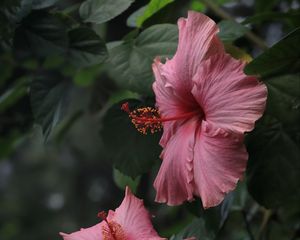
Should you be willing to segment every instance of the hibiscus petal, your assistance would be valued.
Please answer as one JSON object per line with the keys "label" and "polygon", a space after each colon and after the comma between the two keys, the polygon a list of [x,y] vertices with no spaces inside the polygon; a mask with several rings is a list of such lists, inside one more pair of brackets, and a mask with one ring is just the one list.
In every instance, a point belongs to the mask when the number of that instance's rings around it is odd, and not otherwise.
{"label": "hibiscus petal", "polygon": [[176,90],[177,94],[186,97],[190,93],[192,86],[192,78],[196,73],[201,61],[202,61],[217,53],[220,53],[224,51],[223,45],[217,36],[218,28],[214,21],[205,15],[197,12],[189,11],[187,19],[182,18],[178,20],[179,34],[179,39],[177,51],[172,60],[166,62],[166,63],[163,67],[164,73],[169,81]]}
{"label": "hibiscus petal", "polygon": [[157,106],[160,110],[161,114],[165,116],[175,115],[180,114],[186,111],[186,105],[185,107],[186,100],[175,94],[174,90],[171,85],[167,84],[167,79],[163,76],[162,72],[162,68],[163,64],[160,62],[159,58],[156,58],[152,66],[156,81],[153,84],[153,89],[155,93]]}
{"label": "hibiscus petal", "polygon": [[81,230],[70,234],[60,233],[64,240],[102,240],[102,232],[105,222],[102,222],[98,224],[89,228],[82,228]]}
{"label": "hibiscus petal", "polygon": [[[153,89],[155,93],[156,99],[156,105],[159,109],[160,113],[163,117],[169,117],[179,115],[184,113],[189,110],[185,107],[188,103],[185,98],[180,98],[182,97],[174,95],[174,89],[167,84],[166,78],[162,74],[162,64],[158,58],[156,58],[152,66],[156,81],[153,84]],[[165,146],[171,136],[173,136],[178,128],[182,123],[182,121],[172,121],[168,122],[164,122],[163,125],[164,131],[159,144],[164,148]]]}
{"label": "hibiscus petal", "polygon": [[195,136],[200,120],[196,117],[193,118],[188,120],[178,129],[176,133],[169,141],[163,151],[161,156],[163,160],[158,174],[155,180],[154,185],[157,192],[156,199],[157,202],[165,202],[169,205],[178,205],[182,203],[186,200],[193,200],[193,165]]}
{"label": "hibiscus petal", "polygon": [[221,128],[231,131],[242,133],[246,131],[251,131],[254,127],[255,121],[261,117],[265,109],[267,94],[267,89],[264,84],[260,83],[254,76],[248,76],[243,73],[245,63],[239,60],[235,60],[229,54],[219,54],[214,56],[202,63],[197,73],[193,78],[194,86],[192,90],[192,93],[199,104],[205,112],[205,116],[207,121]]}
{"label": "hibiscus petal", "polygon": [[225,194],[234,189],[239,179],[241,179],[245,170],[248,157],[246,149],[243,143],[243,135],[239,134],[229,133],[222,129],[215,127],[204,120],[201,126],[201,130],[197,134],[194,150],[194,176],[196,189],[195,194],[201,197],[202,202],[204,209],[218,205],[224,198]]}
{"label": "hibiscus petal", "polygon": [[[156,97],[157,106],[160,112],[163,117],[170,117],[180,115],[187,112],[193,111],[198,108],[198,104],[195,100],[191,92],[193,84],[192,83],[192,77],[197,71],[200,62],[205,59],[214,54],[224,51],[224,49],[222,44],[217,36],[218,28],[214,21],[208,17],[200,13],[189,11],[187,19],[182,18],[178,20],[179,34],[179,41],[177,51],[172,60],[168,60],[164,65],[156,58],[152,67],[156,80],[153,85],[153,89],[155,93]],[[160,142],[160,143],[164,148],[171,136],[175,134],[182,121],[178,121],[174,122],[163,122],[164,132]]]}
{"label": "hibiscus petal", "polygon": [[154,229],[151,223],[149,214],[145,208],[143,204],[143,200],[137,198],[133,195],[127,186],[125,194],[125,197],[121,204],[115,211],[114,216],[112,220],[120,224],[127,237],[131,240],[141,239],[142,240],[159,240],[164,239],[159,237],[157,233]]}

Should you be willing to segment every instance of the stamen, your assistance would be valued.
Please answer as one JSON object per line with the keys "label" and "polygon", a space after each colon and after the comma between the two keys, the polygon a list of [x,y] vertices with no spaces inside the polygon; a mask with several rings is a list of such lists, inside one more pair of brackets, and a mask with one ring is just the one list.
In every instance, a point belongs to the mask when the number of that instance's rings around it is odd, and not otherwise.
{"label": "stamen", "polygon": [[162,129],[162,125],[160,119],[160,115],[157,108],[147,107],[137,108],[136,110],[130,111],[128,102],[127,102],[122,105],[121,109],[126,112],[127,112],[130,118],[136,129],[140,132],[145,135],[149,132],[152,134],[161,130]]}
{"label": "stamen", "polygon": [[[107,218],[104,218],[106,219],[102,219],[106,222],[106,224],[102,226],[102,234],[103,240],[128,240],[125,233],[122,228],[121,225],[114,221],[107,221]],[[104,213],[106,217],[106,214],[105,212],[101,212],[97,215],[101,215],[99,216],[101,217],[105,216],[102,214]]]}
{"label": "stamen", "polygon": [[166,118],[162,118],[157,108],[147,107],[137,108],[136,110],[130,111],[129,104],[127,101],[126,103],[122,104],[121,109],[126,112],[127,112],[130,118],[136,129],[140,132],[145,135],[149,132],[153,134],[154,133],[162,130],[163,126],[162,127],[162,122],[171,121],[187,118],[200,114],[199,111],[194,111],[182,114],[177,116]]}
{"label": "stamen", "polygon": [[112,222],[109,222],[109,227],[111,230],[112,235],[115,240],[127,240],[127,239],[126,235],[121,226],[121,225],[114,221],[110,221]]}

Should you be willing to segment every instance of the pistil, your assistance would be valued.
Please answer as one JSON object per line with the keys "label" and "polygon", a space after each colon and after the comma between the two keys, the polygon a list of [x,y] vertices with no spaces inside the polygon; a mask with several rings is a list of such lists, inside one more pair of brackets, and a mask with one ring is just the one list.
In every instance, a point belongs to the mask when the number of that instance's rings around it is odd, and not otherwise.
{"label": "pistil", "polygon": [[128,101],[121,106],[122,110],[128,113],[129,116],[136,129],[140,132],[145,135],[149,132],[153,134],[154,133],[162,130],[163,126],[162,125],[163,122],[172,121],[183,119],[187,119],[188,118],[196,115],[199,114],[199,111],[194,111],[177,115],[175,116],[162,118],[157,108],[150,107],[146,107],[138,108],[132,111],[130,111],[129,105]]}

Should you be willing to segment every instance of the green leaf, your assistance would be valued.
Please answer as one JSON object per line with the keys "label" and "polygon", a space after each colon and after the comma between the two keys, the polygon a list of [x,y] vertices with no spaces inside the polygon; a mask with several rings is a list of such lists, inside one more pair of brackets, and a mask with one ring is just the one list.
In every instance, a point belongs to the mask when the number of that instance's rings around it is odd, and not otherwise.
{"label": "green leaf", "polygon": [[248,136],[248,145],[249,159],[247,171],[247,182],[249,191],[253,198],[262,205],[268,208],[276,208],[280,206],[289,206],[289,204],[296,204],[300,202],[300,148],[300,133],[299,126],[297,130],[291,130],[282,126],[282,124],[272,117],[265,116],[256,127],[255,131]]}
{"label": "green leaf", "polygon": [[97,65],[94,66],[86,68],[81,68],[77,70],[74,76],[73,80],[77,85],[86,87],[92,85],[97,78],[98,75],[102,68]]}
{"label": "green leaf", "polygon": [[31,105],[34,116],[37,123],[42,126],[43,132],[46,139],[47,139],[54,128],[64,117],[66,114],[66,110],[68,106],[68,101],[69,85],[68,81],[64,80],[61,75],[51,73],[38,76],[34,80],[31,85]]}
{"label": "green leaf", "polygon": [[15,103],[21,98],[26,95],[27,91],[27,87],[28,79],[25,77],[21,78],[20,78],[14,86],[6,91],[4,94],[0,95],[0,112],[3,112],[10,107]]}
{"label": "green leaf", "polygon": [[17,29],[15,35],[14,41],[14,45],[21,55],[33,53],[38,56],[46,56],[56,54],[62,54],[68,46],[68,37],[65,25],[61,20],[61,19],[44,11],[35,11],[25,18]]}
{"label": "green leaf", "polygon": [[15,64],[12,55],[8,54],[9,55],[2,54],[4,55],[0,55],[0,64],[5,67],[1,69],[0,74],[0,86],[1,88],[12,75],[14,70]]}
{"label": "green leaf", "polygon": [[127,20],[127,26],[132,27],[138,27],[137,22],[138,19],[144,15],[146,8],[147,10],[148,5],[144,6],[139,9],[130,15]]}
{"label": "green leaf", "polygon": [[[125,101],[119,103],[112,106],[105,115],[101,132],[108,156],[108,157],[112,162],[114,166],[124,174],[133,178],[134,178],[150,170],[150,168],[154,165],[155,161],[159,161],[159,155],[161,150],[158,143],[159,143],[160,133],[144,135],[137,131],[131,122],[127,113],[121,110],[122,105]],[[146,102],[144,103],[137,100],[130,100],[129,103],[131,109],[136,109],[137,107],[153,105]]]}
{"label": "green leaf", "polygon": [[31,12],[32,8],[32,4],[33,0],[20,0],[18,6],[14,7],[16,8],[10,9],[10,17],[9,15],[10,20],[16,23],[18,23]]}
{"label": "green leaf", "polygon": [[21,7],[21,11],[25,11],[24,10],[29,13],[32,9],[36,10],[50,7],[54,5],[58,0],[22,0],[20,1]]}
{"label": "green leaf", "polygon": [[190,4],[190,9],[196,11],[200,12],[204,12],[206,8],[205,3],[204,5],[201,1],[197,0],[192,0]]}
{"label": "green leaf", "polygon": [[136,93],[126,90],[119,90],[115,92],[109,97],[108,103],[112,105],[117,103],[125,99],[140,99],[140,95]]}
{"label": "green leaf", "polygon": [[124,43],[109,50],[110,59],[109,60],[109,72],[111,76],[120,87],[141,93],[152,94],[151,86],[153,81],[153,75],[151,66],[155,57],[159,56],[162,58],[171,57],[175,52],[177,47],[178,31],[176,25],[166,24],[159,25],[155,25],[145,30],[134,40]]}
{"label": "green leaf", "polygon": [[267,113],[275,118],[279,121],[286,126],[289,126],[289,128],[298,126],[300,121],[300,75],[299,74],[295,75],[286,75],[274,77],[273,78],[263,79],[268,88],[268,96]]}
{"label": "green leaf", "polygon": [[60,67],[64,64],[64,60],[63,56],[55,55],[51,55],[47,57],[46,57],[44,62],[42,66],[43,69],[56,69]]}
{"label": "green leaf", "polygon": [[106,60],[107,56],[107,51],[106,46],[104,42],[94,31],[89,28],[85,27],[80,27],[73,29],[69,32],[68,37],[69,35],[70,43],[68,53],[70,61],[76,66],[89,66],[102,63]]}
{"label": "green leaf", "polygon": [[146,20],[159,11],[167,5],[173,2],[175,0],[151,0],[150,3],[145,6],[141,8],[135,12],[129,17],[127,21],[127,25],[133,27],[141,27]]}
{"label": "green leaf", "polygon": [[49,7],[54,5],[58,0],[31,0],[32,2],[32,8],[35,9],[40,9]]}
{"label": "green leaf", "polygon": [[143,28],[147,28],[157,24],[169,23],[170,24],[176,24],[178,20],[179,17],[185,15],[182,11],[183,8],[188,9],[189,5],[189,1],[181,2],[183,1],[173,1],[155,13],[143,22]]}
{"label": "green leaf", "polygon": [[195,201],[185,203],[186,208],[194,215],[203,219],[205,223],[205,228],[211,232],[216,234],[221,229],[225,222],[228,217],[234,198],[234,193],[232,192],[228,194],[220,205],[216,207],[207,209],[205,210],[202,205],[201,199],[196,197]]}
{"label": "green leaf", "polygon": [[140,181],[140,176],[139,176],[134,179],[128,176],[127,176],[119,171],[120,170],[114,169],[113,173],[113,177],[116,184],[121,190],[125,190],[126,186],[127,186],[134,192],[132,193],[136,193],[136,191]]}
{"label": "green leaf", "polygon": [[265,76],[272,74],[278,74],[284,72],[299,72],[300,66],[300,50],[299,46],[300,38],[300,28],[299,28],[289,34],[280,41],[273,46],[262,54],[256,58],[249,64],[246,66],[245,71],[248,74],[260,75]]}
{"label": "green leaf", "polygon": [[218,25],[220,30],[219,34],[218,34],[222,41],[225,42],[232,42],[241,37],[249,30],[244,26],[232,20],[223,20],[218,23]]}
{"label": "green leaf", "polygon": [[265,22],[268,21],[282,20],[296,22],[294,23],[298,22],[299,23],[300,16],[300,12],[298,11],[289,11],[289,12],[282,13],[284,12],[266,12],[247,17],[242,23],[243,24],[247,24],[252,23],[252,24]]}
{"label": "green leaf", "polygon": [[134,0],[113,0],[115,1],[107,0],[87,0],[81,4],[79,11],[81,18],[86,22],[90,22],[99,24],[102,23],[106,22],[112,19],[120,14],[124,11],[131,5]]}
{"label": "green leaf", "polygon": [[[268,208],[276,208],[280,206],[296,203],[300,201],[300,164],[299,160],[300,154],[300,128],[299,124],[300,120],[300,77],[298,73],[297,75],[286,75],[263,79],[268,88],[268,95],[267,106],[264,118],[260,120],[255,131],[249,135],[248,143],[249,161],[247,172],[248,179],[247,180],[249,191],[256,201]],[[293,191],[293,194],[288,194]]]}
{"label": "green leaf", "polygon": [[79,111],[74,111],[66,117],[60,122],[59,123],[51,133],[51,140],[53,139],[58,143],[62,141],[64,137],[75,123],[83,116],[83,110],[77,110]]}
{"label": "green leaf", "polygon": [[21,66],[25,69],[34,71],[35,69],[36,71],[39,65],[38,61],[35,59],[27,59],[29,60],[24,60],[26,61],[22,62]]}
{"label": "green leaf", "polygon": [[20,27],[16,30],[15,43],[16,49],[19,49],[18,53],[22,56],[30,55],[32,53],[38,56],[45,57],[54,56],[63,56],[75,66],[78,67],[84,67],[102,63],[107,57],[107,50],[104,42],[92,29],[85,27],[78,27],[68,31],[67,28],[62,20],[59,16],[50,14],[44,11],[36,11],[25,18]]}
{"label": "green leaf", "polygon": [[211,240],[215,239],[215,234],[212,232],[206,229],[204,220],[200,218],[195,218],[190,224],[179,233],[171,237],[170,240],[182,240],[188,238],[194,237],[196,239],[207,240]]}
{"label": "green leaf", "polygon": [[14,35],[15,28],[17,27],[17,23],[21,20],[23,16],[27,15],[30,12],[31,8],[30,6],[23,6],[21,1],[16,0],[13,0],[9,1],[1,1],[0,4],[0,51],[2,47],[4,49],[9,49],[12,45],[12,39]]}
{"label": "green leaf", "polygon": [[148,19],[157,12],[159,11],[167,5],[173,2],[175,0],[151,0],[149,4],[148,4],[146,9],[145,10],[144,14],[142,16],[138,17],[137,21],[137,25],[138,27],[142,26],[143,22]]}

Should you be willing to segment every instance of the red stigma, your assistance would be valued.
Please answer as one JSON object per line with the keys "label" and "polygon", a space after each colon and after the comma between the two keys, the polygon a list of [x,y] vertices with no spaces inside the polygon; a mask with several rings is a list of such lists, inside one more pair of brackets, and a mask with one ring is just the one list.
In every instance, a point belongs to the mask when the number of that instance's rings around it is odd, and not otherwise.
{"label": "red stigma", "polygon": [[98,213],[97,216],[99,218],[105,221],[106,221],[107,217],[107,213],[104,211],[102,211]]}
{"label": "red stigma", "polygon": [[130,103],[126,102],[122,104],[121,109],[122,110],[128,113],[130,112],[129,105],[129,104]]}

